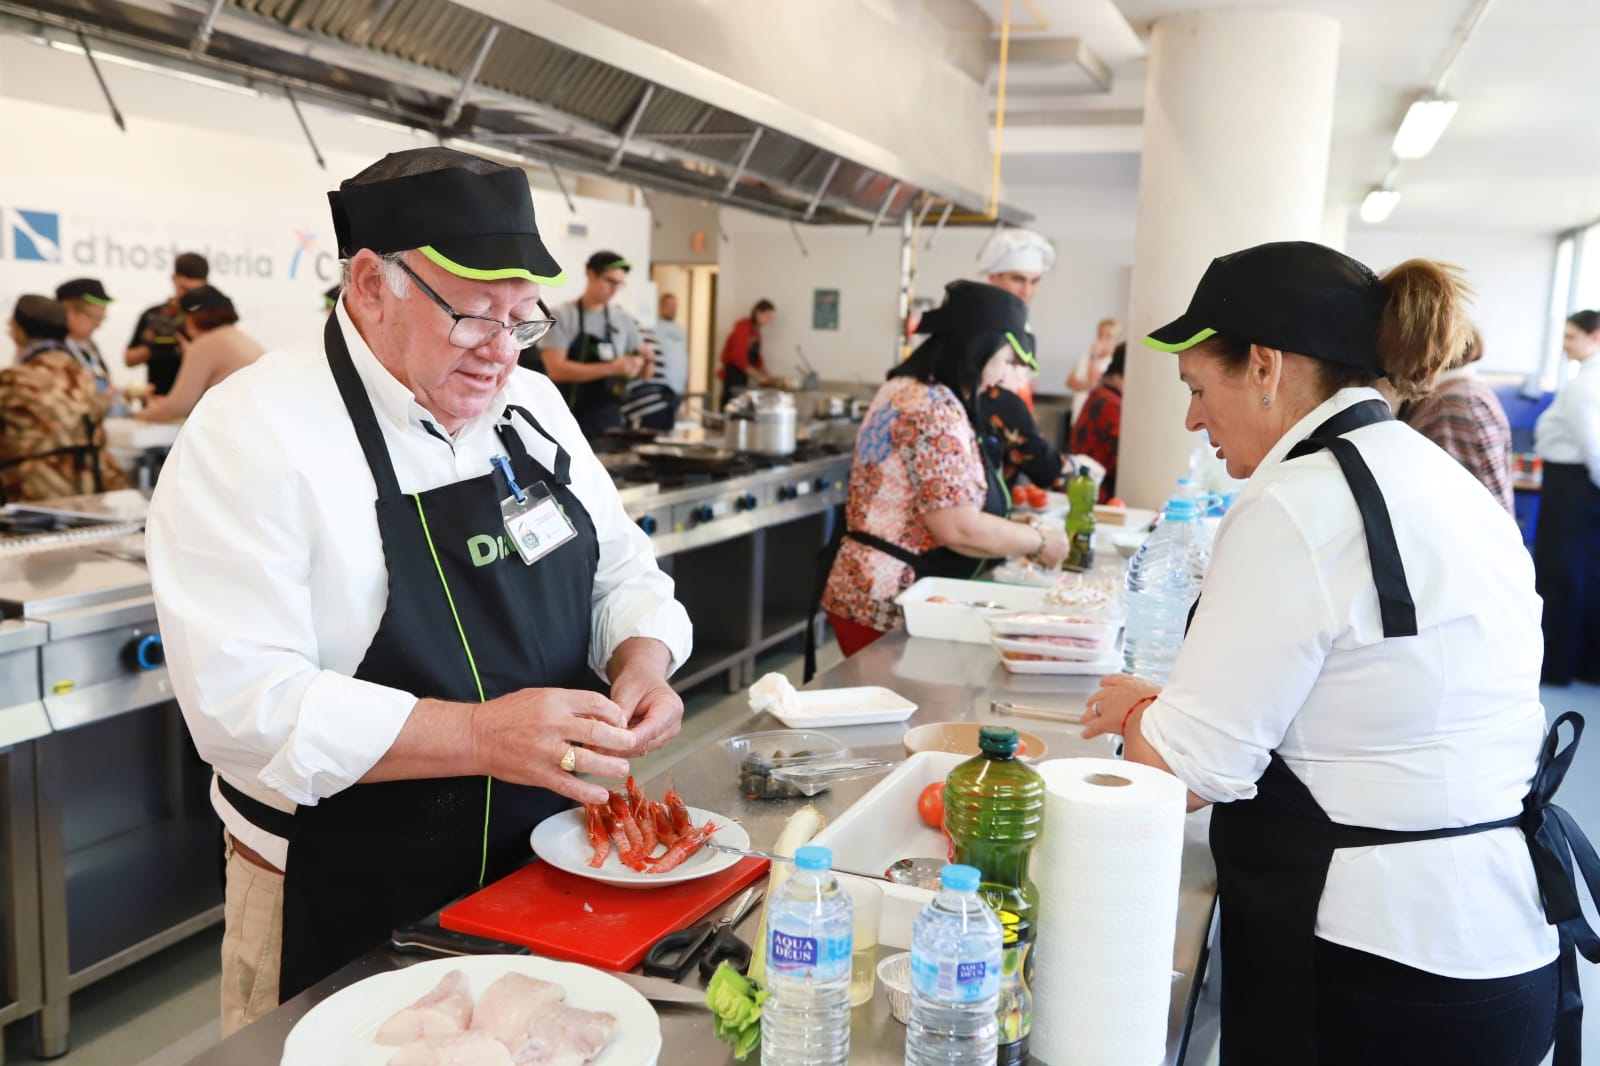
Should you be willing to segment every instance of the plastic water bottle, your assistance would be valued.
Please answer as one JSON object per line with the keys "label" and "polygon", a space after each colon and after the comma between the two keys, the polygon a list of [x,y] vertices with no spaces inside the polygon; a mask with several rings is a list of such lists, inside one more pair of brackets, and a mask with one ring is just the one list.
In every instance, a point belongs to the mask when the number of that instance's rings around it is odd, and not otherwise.
{"label": "plastic water bottle", "polygon": [[1201,528],[1195,500],[1175,495],[1166,505],[1164,518],[1134,556],[1126,572],[1127,619],[1125,624],[1124,671],[1163,685],[1183,641],[1188,613],[1198,595],[1209,558],[1209,539]]}
{"label": "plastic water bottle", "polygon": [[766,982],[771,994],[761,1011],[761,1066],[843,1066],[848,1061],[851,1019],[849,997],[852,947],[853,909],[851,898],[831,873],[832,854],[826,847],[807,846],[795,851],[795,870],[769,902],[767,916]]}
{"label": "plastic water bottle", "polygon": [[975,867],[951,864],[941,871],[941,890],[914,920],[911,960],[912,1010],[907,1032],[905,1066],[987,1066],[995,1061],[998,1042],[997,1008],[1002,957],[1002,927],[991,909],[977,896],[981,875]]}

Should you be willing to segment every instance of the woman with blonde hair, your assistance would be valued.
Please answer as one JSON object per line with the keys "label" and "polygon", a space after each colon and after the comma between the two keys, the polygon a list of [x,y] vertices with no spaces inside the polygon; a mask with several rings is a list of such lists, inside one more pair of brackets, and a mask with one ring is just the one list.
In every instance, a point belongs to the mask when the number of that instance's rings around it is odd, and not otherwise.
{"label": "woman with blonde hair", "polygon": [[[1189,787],[1191,808],[1213,805],[1210,835],[1220,886],[1223,1066],[1396,1066],[1427,1062],[1467,1066],[1535,1066],[1558,1035],[1556,1066],[1578,1066],[1574,937],[1588,955],[1600,948],[1582,918],[1567,859],[1570,819],[1548,803],[1573,754],[1548,733],[1538,686],[1542,645],[1532,565],[1512,518],[1461,465],[1394,417],[1374,382],[1385,377],[1401,398],[1422,394],[1463,349],[1469,330],[1458,272],[1435,262],[1411,259],[1380,278],[1359,262],[1318,244],[1290,242],[1261,245],[1212,261],[1184,315],[1146,337],[1146,345],[1177,354],[1176,373],[1192,393],[1185,428],[1208,431],[1231,476],[1249,479],[1220,528],[1190,627],[1164,688],[1124,675],[1107,677],[1088,703],[1087,734],[1122,733],[1128,759],[1169,770]],[[1573,843],[1586,877],[1600,884],[1600,862],[1581,838]]]}

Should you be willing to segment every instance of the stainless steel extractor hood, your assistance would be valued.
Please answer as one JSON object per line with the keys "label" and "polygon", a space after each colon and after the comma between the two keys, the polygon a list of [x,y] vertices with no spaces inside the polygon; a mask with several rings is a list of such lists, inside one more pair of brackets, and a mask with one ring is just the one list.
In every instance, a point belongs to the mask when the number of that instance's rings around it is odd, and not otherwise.
{"label": "stainless steel extractor hood", "polygon": [[[555,42],[447,0],[52,0],[30,5],[0,0],[0,31],[73,40],[81,31],[93,46],[274,91],[288,88],[297,96],[497,148],[526,159],[796,221],[826,223],[895,221],[909,213],[931,220],[1021,223],[1027,216],[1002,206],[989,213],[986,192],[959,187],[848,134],[707,77],[696,79],[669,55],[653,72],[632,61],[621,38]],[[607,62],[607,50],[632,69]]]}

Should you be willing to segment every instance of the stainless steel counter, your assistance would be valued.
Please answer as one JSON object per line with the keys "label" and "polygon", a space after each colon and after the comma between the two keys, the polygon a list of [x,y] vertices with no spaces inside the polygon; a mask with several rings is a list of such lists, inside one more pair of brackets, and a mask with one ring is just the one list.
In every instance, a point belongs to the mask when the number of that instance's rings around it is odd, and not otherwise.
{"label": "stainless steel counter", "polygon": [[[1028,719],[996,718],[988,711],[992,698],[1044,707],[1079,708],[1094,686],[1090,679],[1009,675],[990,647],[908,639],[899,631],[817,678],[812,688],[886,685],[917,703],[920,710],[907,725],[850,727],[832,731],[853,749],[901,759],[900,739],[909,725],[956,720],[1011,723],[1039,736],[1050,747],[1050,757],[1105,754],[1101,744],[1082,741],[1075,728]],[[1206,843],[1206,818],[1191,815],[1185,845],[1173,969],[1182,976],[1175,980],[1168,1025],[1166,1064],[1180,1064],[1190,1003],[1209,938],[1216,887],[1215,869]],[[747,801],[737,789],[732,768],[710,739],[646,787],[659,788],[670,775],[690,803],[723,813],[743,823],[757,848],[770,847],[790,813],[805,801]],[[355,981],[418,960],[386,950],[375,950],[196,1060],[193,1066],[275,1066],[288,1031],[312,1006]],[[702,1066],[733,1061],[727,1047],[714,1041],[708,1012],[661,1008],[664,1043],[661,1066]],[[888,1066],[904,1061],[904,1029],[891,1016],[881,987],[871,1002],[853,1012],[851,1062],[855,1066]],[[869,779],[847,783],[811,800],[827,818],[834,819],[876,782]],[[711,739],[747,730],[780,727],[773,718],[729,711]],[[739,929],[747,939],[754,934],[757,918],[753,913]]]}

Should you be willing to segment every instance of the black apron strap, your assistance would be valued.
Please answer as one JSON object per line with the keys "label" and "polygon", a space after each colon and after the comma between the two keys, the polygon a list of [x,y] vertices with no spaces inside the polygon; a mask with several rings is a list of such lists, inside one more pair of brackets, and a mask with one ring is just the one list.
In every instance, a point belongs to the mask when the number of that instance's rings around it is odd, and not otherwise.
{"label": "black apron strap", "polygon": [[1418,631],[1415,607],[1409,588],[1390,517],[1382,492],[1356,446],[1342,435],[1364,426],[1394,419],[1385,401],[1371,400],[1350,407],[1329,419],[1291,449],[1285,461],[1327,449],[1333,454],[1351,490],[1361,516],[1374,583],[1378,593],[1384,636],[1388,638],[1417,635]]}
{"label": "black apron strap", "polygon": [[[567,485],[571,483],[570,471],[571,456],[554,437],[549,434],[527,409],[519,405],[512,404],[506,407],[507,416],[514,414],[519,416],[538,434],[555,447],[556,451],[554,468],[551,472],[557,485]],[[513,448],[526,457],[526,450],[514,428],[508,424],[500,427],[502,434],[502,441],[506,443],[509,450]],[[505,439],[507,434],[515,441],[514,445]]]}
{"label": "black apron strap", "polygon": [[394,468],[373,409],[362,382],[350,356],[337,314],[330,314],[325,324],[324,337],[326,354],[334,378],[376,485],[379,498],[400,496],[400,490]]}

